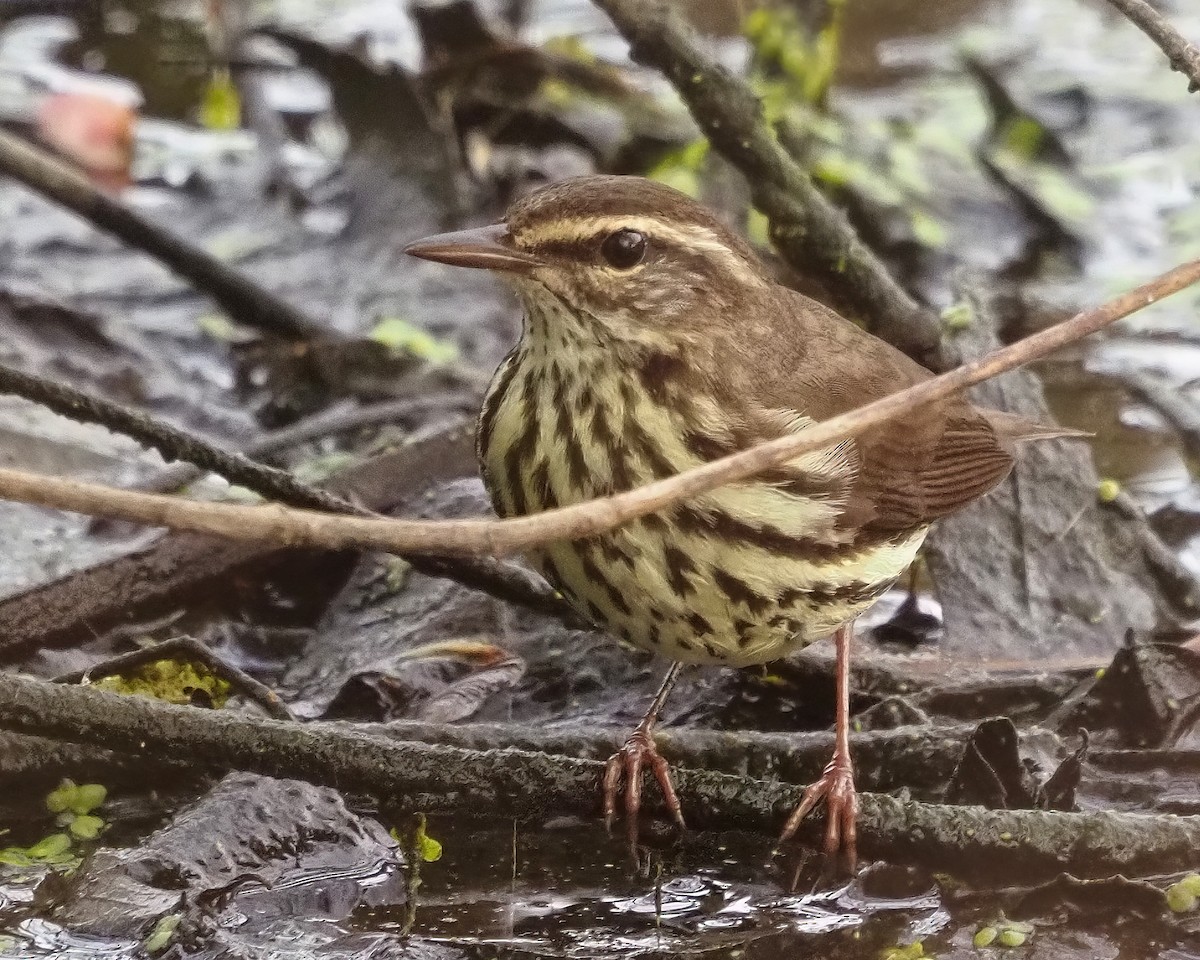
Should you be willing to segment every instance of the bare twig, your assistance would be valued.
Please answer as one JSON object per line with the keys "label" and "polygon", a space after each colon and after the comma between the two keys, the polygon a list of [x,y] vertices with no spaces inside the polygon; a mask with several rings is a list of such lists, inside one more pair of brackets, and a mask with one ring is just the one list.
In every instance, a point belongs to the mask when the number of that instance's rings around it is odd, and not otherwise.
{"label": "bare twig", "polygon": [[[369,518],[377,515],[324,490],[303,483],[286,471],[260,464],[239,453],[228,452],[195,435],[146,414],[55,382],[0,365],[0,391],[16,394],[39,403],[60,414],[84,422],[97,423],[126,434],[160,452],[168,460],[184,460],[205,468],[268,499],[293,506],[335,514]],[[574,616],[558,596],[523,572],[486,559],[415,556],[406,558],[422,573],[448,578],[509,601],[563,617]]]}
{"label": "bare twig", "polygon": [[203,438],[144,413],[60,383],[0,365],[0,392],[14,394],[38,403],[57,413],[80,422],[97,424],[126,435],[157,451],[168,461],[183,460],[217,474],[232,483],[246,487],[265,497],[295,506],[337,513],[367,514],[338,497],[300,482],[288,472],[254,462],[241,454],[225,451]]}
{"label": "bare twig", "polygon": [[145,219],[97,189],[77,171],[10,133],[0,131],[0,173],[9,174],[38,192],[86,218],[91,223],[152,256],[209,295],[238,322],[291,340],[337,339],[339,335],[221,262],[215,257]]}
{"label": "bare twig", "polygon": [[1146,0],[1107,0],[1110,4],[1121,12],[1150,38],[1167,57],[1173,70],[1183,73],[1189,79],[1189,92],[1200,92],[1200,47],[1188,41]]}
{"label": "bare twig", "polygon": [[447,390],[422,395],[382,401],[348,409],[335,409],[316,414],[292,425],[274,430],[247,444],[244,453],[254,457],[264,457],[310,441],[370,427],[393,423],[436,411],[473,412],[478,409],[479,394]]}
{"label": "bare twig", "polygon": [[295,717],[274,691],[190,636],[175,637],[110,658],[87,669],[64,674],[54,678],[53,682],[63,684],[88,684],[102,677],[115,675],[163,660],[198,662],[208,668],[213,675],[228,682],[232,688],[262,708],[268,716],[290,721]]}
{"label": "bare twig", "polygon": [[[85,687],[62,686],[11,675],[0,675],[0,725],[17,732],[58,738],[124,752],[183,757],[272,776],[296,778],[370,794],[402,808],[471,815],[531,818],[572,813],[594,816],[604,763],[516,750],[479,751],[390,740],[339,729],[165,704],[142,697],[125,697]],[[956,807],[900,801],[884,794],[860,795],[859,841],[866,856],[926,863],[941,869],[970,870],[991,877],[1053,875],[1067,868],[1081,876],[1170,872],[1194,866],[1194,851],[1200,843],[1200,818],[1100,812],[1080,814]],[[798,796],[797,786],[681,768],[675,771],[677,788],[695,826],[752,830],[773,835]],[[811,841],[819,835],[819,821],[806,822],[802,834]],[[645,797],[646,808],[657,803],[657,797]]]}
{"label": "bare twig", "polygon": [[[132,619],[142,623],[177,609],[186,599],[220,588],[238,575],[263,577],[275,569],[288,552],[276,544],[230,541],[183,532],[155,539],[152,543],[0,599],[0,661],[16,657],[23,650],[121,629]],[[393,449],[336,473],[329,480],[329,490],[376,512],[388,513],[451,478],[469,473],[475,460],[470,429],[461,424],[402,444]],[[318,562],[329,572],[329,557]]]}
{"label": "bare twig", "polygon": [[[319,412],[288,426],[267,432],[245,443],[238,452],[257,461],[264,460],[281,452],[308,442],[367,427],[397,422],[422,414],[438,411],[453,411],[465,413],[467,405],[477,406],[477,397],[459,392],[442,391],[423,396],[384,401],[364,406],[337,407]],[[210,472],[188,463],[176,463],[130,485],[128,489],[164,493],[175,492]]]}
{"label": "bare twig", "polygon": [[794,434],[779,438],[631,491],[525,517],[500,520],[455,520],[433,521],[338,517],[274,505],[250,506],[199,503],[178,498],[138,493],[14,470],[0,470],[0,497],[36,505],[202,532],[243,540],[264,540],[286,546],[371,549],[434,556],[505,556],[556,540],[587,538],[729,483],[740,481],[795,457],[867,431],[895,417],[941,399],[1063,347],[1200,280],[1199,259],[1176,268],[1104,304],[944,374]]}
{"label": "bare twig", "polygon": [[745,174],[756,206],[769,218],[771,239],[787,261],[805,273],[819,268],[826,283],[868,329],[934,370],[946,368],[940,355],[941,327],[936,317],[913,300],[857,235],[847,219],[814,185],[807,172],[780,143],[763,116],[759,100],[747,83],[704,55],[675,7],[658,0],[594,0],[631,44],[631,56],[638,62],[659,69],[673,84],[717,152]]}

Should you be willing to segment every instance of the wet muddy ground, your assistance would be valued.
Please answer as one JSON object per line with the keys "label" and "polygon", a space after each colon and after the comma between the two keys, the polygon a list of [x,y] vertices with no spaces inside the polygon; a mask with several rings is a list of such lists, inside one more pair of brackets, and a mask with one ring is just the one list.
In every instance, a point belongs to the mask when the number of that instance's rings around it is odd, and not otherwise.
{"label": "wet muddy ground", "polygon": [[[486,512],[469,447],[446,432],[472,418],[488,376],[520,329],[515,301],[488,278],[404,258],[407,241],[451,226],[494,220],[510,198],[547,179],[596,170],[650,174],[701,194],[760,243],[766,236],[736,172],[698,150],[696,129],[661,77],[625,61],[625,46],[603,15],[582,0],[471,4],[301,3],[223,12],[225,31],[262,28],[236,55],[242,127],[222,130],[219,33],[199,7],[132,2],[96,18],[85,5],[29,3],[0,11],[0,123],[30,135],[40,98],[106,72],[142,98],[125,203],[285,299],[327,333],[281,342],[162,266],[25,187],[0,176],[0,361],[151,412],[230,447],[252,446],[272,431],[319,422],[263,457],[380,510],[442,517]],[[593,817],[559,809],[501,818],[471,806],[420,821],[361,792],[259,776],[160,752],[113,752],[2,733],[0,749],[0,956],[392,957],[713,956],[1172,958],[1200,957],[1200,856],[1126,876],[1064,851],[1063,870],[1001,871],[986,855],[922,858],[920,852],[869,863],[853,883],[829,877],[802,846],[780,852],[759,832],[696,831],[682,838],[648,823],[635,857]],[[1200,573],[1196,454],[1200,447],[1200,294],[1192,289],[1037,367],[1048,403],[1062,422],[1095,432],[1092,465],[1061,451],[1028,468],[1038,487],[978,507],[934,542],[912,595],[897,589],[873,611],[858,643],[854,700],[861,789],[920,800],[1008,808],[1200,815],[1200,656],[1189,642],[1200,606],[1187,575]],[[943,313],[947,339],[969,355],[981,330],[1009,340],[1200,254],[1200,101],[1141,34],[1100,2],[1050,0],[897,4],[865,1],[846,5],[835,81],[823,110],[789,107],[805,67],[771,59],[763,35],[781,29],[793,44],[828,21],[823,4],[749,21],[749,4],[689,4],[716,57],[752,78],[815,177],[911,290]],[[377,556],[287,554],[0,503],[0,654],[8,671],[59,678],[149,643],[188,635],[272,689],[296,718],[354,723],[454,724],[465,747],[520,745],[600,759],[639,718],[665,666],[602,636]],[[703,733],[827,731],[833,708],[832,654],[820,644],[791,661],[753,670],[689,669],[668,711],[663,753],[730,774],[805,783],[824,759],[695,739]],[[0,396],[0,464],[125,486],[158,477],[164,463],[132,441]],[[94,684],[253,714],[261,708],[197,664],[148,668]],[[1100,483],[1143,510],[1173,572],[1148,557],[1143,526],[1096,503]],[[474,11],[497,32],[518,20],[516,54],[477,28]],[[188,488],[198,497],[249,496],[210,476]],[[1183,33],[1200,38],[1200,18],[1181,1],[1169,13]],[[1000,550],[1016,552],[1012,584],[988,566]],[[782,277],[810,290],[814,281],[776,261]],[[405,77],[422,77],[423,103]]]}

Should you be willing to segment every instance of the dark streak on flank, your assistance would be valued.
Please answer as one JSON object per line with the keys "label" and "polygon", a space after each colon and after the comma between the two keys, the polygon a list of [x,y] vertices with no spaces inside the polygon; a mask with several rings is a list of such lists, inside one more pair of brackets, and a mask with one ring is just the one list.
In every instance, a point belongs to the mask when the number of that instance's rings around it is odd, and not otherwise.
{"label": "dark streak on flank", "polygon": [[523,429],[504,455],[504,481],[512,502],[512,512],[517,515],[527,514],[528,510],[523,481],[526,466],[536,451],[539,430],[538,391],[537,377],[527,373],[522,384],[520,409],[524,417]]}
{"label": "dark streak on flank", "polygon": [[677,470],[663,455],[659,445],[645,430],[633,414],[632,409],[627,409],[624,424],[624,430],[626,441],[635,455],[649,467],[656,480],[676,474]]}
{"label": "dark streak on flank", "polygon": [[735,517],[722,510],[707,510],[686,504],[676,507],[675,520],[680,528],[693,533],[751,545],[773,554],[815,563],[841,560],[895,541],[895,532],[881,533],[873,536],[862,531],[852,540],[846,543],[831,543],[787,533],[770,524],[754,524]]}
{"label": "dark streak on flank", "polygon": [[580,557],[583,572],[587,579],[604,590],[612,606],[621,613],[627,616],[632,615],[632,608],[624,596],[607,578],[593,558],[590,551],[586,552],[581,552]]}
{"label": "dark streak on flank", "polygon": [[697,612],[694,612],[687,618],[687,622],[698,637],[713,634],[713,628],[707,619]]}
{"label": "dark streak on flank", "polygon": [[595,393],[590,383],[585,378],[584,381],[580,386],[577,397],[579,410],[581,414],[585,414],[597,406]]}
{"label": "dark streak on flank", "polygon": [[557,590],[566,596],[574,598],[578,596],[575,592],[566,582],[555,560],[548,554],[544,554],[541,563],[543,577]]}
{"label": "dark streak on flank", "polygon": [[[793,606],[801,601],[805,597],[805,592],[797,588],[788,588],[780,593],[777,603],[781,607],[788,607]],[[772,618],[771,623],[774,627],[780,625],[774,621],[778,620],[782,622],[783,617],[777,616]]]}
{"label": "dark streak on flank", "polygon": [[558,506],[557,496],[551,488],[549,474],[549,463],[543,456],[530,475],[530,482],[534,497],[537,501],[541,509],[552,509]]}
{"label": "dark streak on flank", "polygon": [[879,583],[872,583],[857,581],[838,586],[820,585],[810,588],[809,597],[816,605],[826,605],[834,603],[859,604],[873,601],[888,590],[895,581],[895,579]]}
{"label": "dark streak on flank", "polygon": [[476,455],[480,464],[486,465],[487,459],[486,454],[492,443],[497,415],[502,402],[506,397],[513,380],[522,366],[524,352],[518,348],[510,352],[500,366],[486,395],[476,425]]}
{"label": "dark streak on flank", "polygon": [[644,516],[636,522],[645,527],[648,531],[652,531],[658,533],[662,533],[666,531],[668,526],[667,520],[659,513],[652,513]]}
{"label": "dark streak on flank", "polygon": [[887,591],[896,582],[895,578],[878,584],[864,581],[854,581],[844,584],[818,584],[806,589],[788,588],[780,594],[778,601],[779,607],[792,607],[804,601],[817,607],[835,604],[858,604],[872,601]]}
{"label": "dark streak on flank", "polygon": [[712,574],[715,585],[733,602],[743,604],[752,614],[759,615],[765,612],[770,606],[770,600],[753,589],[748,583],[715,565]]}
{"label": "dark streak on flank", "polygon": [[568,391],[563,377],[556,372],[554,376],[553,401],[555,408],[555,429],[557,434],[563,441],[568,449],[578,446],[575,428],[571,413],[571,407],[568,400]]}
{"label": "dark streak on flank", "polygon": [[610,534],[597,537],[590,541],[601,553],[606,563],[610,565],[621,563],[632,570],[635,566],[635,560],[617,541],[616,536]]}
{"label": "dark streak on flank", "polygon": [[505,476],[512,502],[513,512],[518,515],[526,514],[528,510],[523,480],[526,465],[535,452],[538,432],[536,419],[530,418],[517,439],[509,448],[504,457]]}
{"label": "dark streak on flank", "polygon": [[622,492],[632,489],[635,485],[629,469],[626,453],[611,430],[607,419],[601,408],[597,407],[593,409],[590,421],[592,436],[597,445],[602,448],[607,456],[611,478],[612,492]]}
{"label": "dark streak on flank", "polygon": [[588,480],[589,473],[581,444],[569,440],[566,445],[567,464],[569,479],[572,488],[585,497],[589,491]]}
{"label": "dark streak on flank", "polygon": [[680,549],[668,543],[664,547],[664,557],[668,578],[668,582],[674,592],[682,598],[686,598],[689,594],[695,592],[696,588],[693,582],[689,579],[688,574],[699,572],[692,559]]}
{"label": "dark streak on flank", "polygon": [[686,447],[701,461],[708,462],[722,458],[737,451],[737,449],[732,443],[728,443],[708,433],[704,433],[696,430],[688,430],[683,437],[683,441]]}

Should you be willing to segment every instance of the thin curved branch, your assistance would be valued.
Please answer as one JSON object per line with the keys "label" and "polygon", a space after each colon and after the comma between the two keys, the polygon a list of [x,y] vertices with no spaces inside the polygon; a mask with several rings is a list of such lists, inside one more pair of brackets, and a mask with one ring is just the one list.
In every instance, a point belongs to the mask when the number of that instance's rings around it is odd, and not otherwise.
{"label": "thin curved branch", "polygon": [[1200,47],[1188,41],[1168,22],[1166,18],[1145,0],[1107,0],[1111,4],[1148,36],[1162,51],[1167,57],[1173,70],[1183,73],[1189,79],[1189,92],[1200,92]]}
{"label": "thin curved branch", "polygon": [[157,451],[166,461],[184,461],[217,474],[233,484],[243,486],[267,498],[294,506],[329,512],[365,516],[369,514],[339,497],[301,482],[288,472],[256,462],[240,453],[223,450],[208,440],[151,415],[48,379],[0,365],[0,392],[23,397],[77,422],[97,424],[130,437],[146,447]]}
{"label": "thin curved branch", "polygon": [[[33,401],[76,421],[103,425],[158,451],[167,460],[182,460],[208,470],[267,499],[328,514],[369,518],[379,516],[333,494],[300,481],[287,471],[261,464],[239,453],[223,450],[205,439],[149,415],[53,381],[0,365],[0,393],[11,393]],[[572,625],[578,621],[574,613],[560,597],[525,571],[485,558],[406,557],[419,572],[453,580],[502,599],[568,620]]]}
{"label": "thin curved branch", "polygon": [[[311,441],[363,428],[393,423],[415,415],[441,411],[451,411],[465,415],[478,408],[478,398],[456,392],[445,391],[421,396],[383,401],[349,409],[336,407],[313,414],[290,425],[266,432],[246,442],[237,452],[257,462],[262,462],[281,452]],[[127,488],[150,492],[169,493],[177,491],[205,475],[208,471],[187,463],[176,463],[132,484]]]}
{"label": "thin curved branch", "polygon": [[847,219],[814,185],[807,171],[783,148],[763,115],[759,99],[747,83],[706,56],[696,44],[694,33],[683,21],[677,9],[658,0],[593,0],[609,17],[631,45],[631,56],[638,62],[658,69],[670,80],[715,149],[745,175],[756,207],[769,218],[771,239],[785,259],[805,273],[819,268],[823,279],[864,326],[934,371],[947,367],[940,355],[941,324],[929,310],[916,303],[858,236]]}
{"label": "thin curved branch", "polygon": [[153,223],[96,189],[86,178],[76,170],[12,134],[0,130],[0,171],[73,211],[124,242],[152,256],[211,297],[239,323],[291,340],[338,339],[338,334],[234,270],[215,257]]}
{"label": "thin curved branch", "polygon": [[748,478],[786,461],[867,430],[1066,346],[1148,305],[1200,281],[1200,259],[1178,267],[1106,303],[956,369],[789,436],[782,437],[628,492],[529,516],[502,520],[454,520],[432,521],[338,517],[274,505],[252,506],[200,503],[173,497],[139,493],[14,470],[0,470],[0,498],[53,508],[202,532],[242,540],[264,540],[286,546],[370,549],[435,556],[506,556],[560,539],[572,540],[593,536],[712,489]]}
{"label": "thin curved branch", "polygon": [[[595,816],[603,763],[517,750],[479,751],[385,739],[345,730],[165,704],[156,701],[0,674],[0,725],[20,733],[53,737],[122,752],[189,758],[278,777],[289,777],[369,794],[398,807],[436,813],[532,818],[572,813]],[[869,793],[860,796],[859,842],[865,856],[926,863],[939,869],[1024,879],[1069,870],[1079,876],[1171,872],[1192,867],[1200,838],[1200,818],[1101,812],[1082,814],[987,809],[917,803]],[[683,768],[675,770],[677,788],[694,825],[704,828],[735,828],[773,835],[798,796],[798,786]],[[820,822],[810,818],[801,831],[808,842],[819,838]],[[647,809],[659,801],[656,795],[646,797]]]}

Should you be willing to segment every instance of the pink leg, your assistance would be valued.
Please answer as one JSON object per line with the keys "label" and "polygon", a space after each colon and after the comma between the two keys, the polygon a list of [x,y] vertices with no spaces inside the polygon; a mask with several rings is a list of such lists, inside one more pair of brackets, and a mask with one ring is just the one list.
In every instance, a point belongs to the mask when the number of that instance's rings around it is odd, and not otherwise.
{"label": "pink leg", "polygon": [[682,665],[673,663],[642,721],[618,752],[609,759],[603,779],[603,810],[606,824],[610,829],[615,818],[616,800],[623,779],[625,783],[624,809],[630,843],[636,843],[638,834],[638,816],[640,811],[643,767],[648,766],[658,783],[669,811],[680,828],[685,828],[681,805],[672,783],[668,764],[657,751],[651,735],[667,699],[676,682]]}
{"label": "pink leg", "polygon": [[780,837],[784,842],[794,835],[801,821],[821,800],[825,800],[827,812],[824,851],[829,858],[842,854],[852,871],[856,861],[856,826],[858,805],[849,746],[849,665],[852,634],[852,623],[838,629],[835,636],[837,650],[836,663],[837,693],[834,754],[819,780],[805,790],[800,803],[787,820]]}

